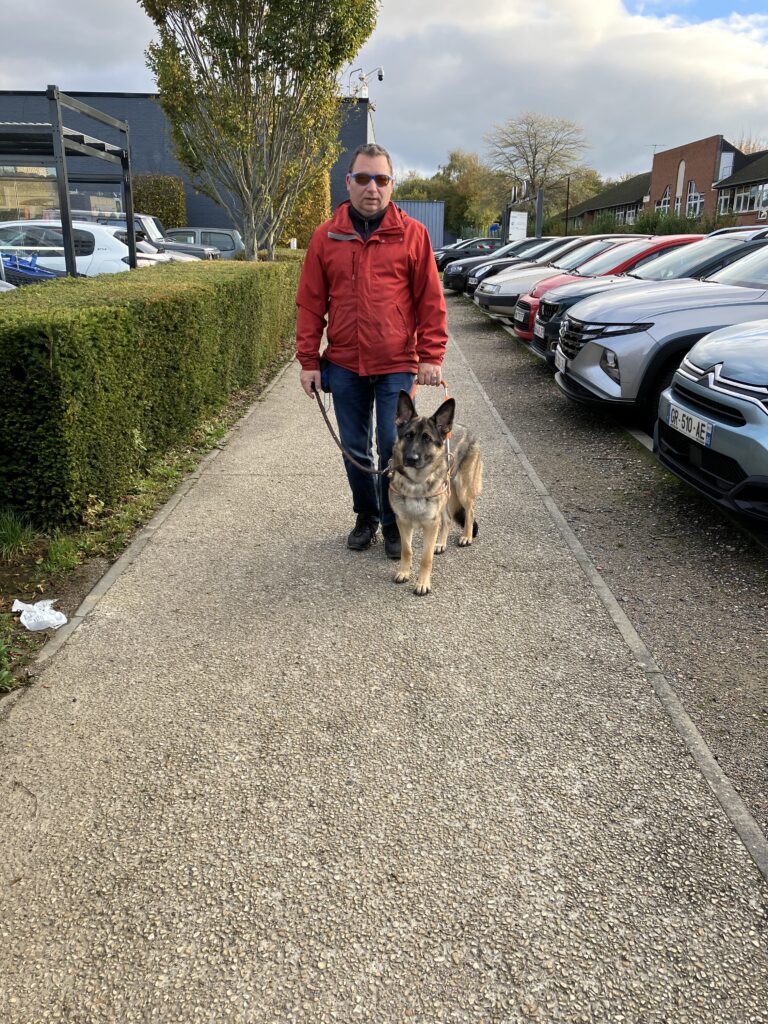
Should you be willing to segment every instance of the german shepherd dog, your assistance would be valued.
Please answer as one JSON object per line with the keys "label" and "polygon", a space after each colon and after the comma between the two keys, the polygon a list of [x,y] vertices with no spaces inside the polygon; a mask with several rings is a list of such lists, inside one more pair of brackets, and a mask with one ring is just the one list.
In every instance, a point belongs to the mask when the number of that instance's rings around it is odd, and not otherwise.
{"label": "german shepherd dog", "polygon": [[[475,503],[482,486],[482,463],[478,442],[466,428],[454,422],[455,400],[447,398],[430,418],[418,416],[413,401],[407,392],[400,391],[396,415],[397,438],[394,445],[390,473],[390,502],[396,517],[401,540],[401,558],[394,579],[397,584],[409,580],[413,556],[412,542],[414,529],[419,525],[422,529],[423,551],[414,593],[421,596],[430,593],[433,555],[445,551],[452,518],[463,528],[458,543],[461,548],[470,545],[478,530],[475,514]],[[449,458],[446,440],[450,434],[452,438]]]}

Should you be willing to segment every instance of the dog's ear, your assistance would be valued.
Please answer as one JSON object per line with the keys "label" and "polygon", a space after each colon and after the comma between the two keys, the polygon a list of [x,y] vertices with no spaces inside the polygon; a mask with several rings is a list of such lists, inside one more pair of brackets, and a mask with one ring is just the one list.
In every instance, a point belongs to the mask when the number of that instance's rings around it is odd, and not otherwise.
{"label": "dog's ear", "polygon": [[416,414],[415,406],[408,392],[401,390],[398,399],[395,422],[397,427],[401,427],[410,421]]}
{"label": "dog's ear", "polygon": [[431,418],[435,423],[441,437],[445,438],[451,431],[455,413],[455,400],[448,397],[436,411]]}

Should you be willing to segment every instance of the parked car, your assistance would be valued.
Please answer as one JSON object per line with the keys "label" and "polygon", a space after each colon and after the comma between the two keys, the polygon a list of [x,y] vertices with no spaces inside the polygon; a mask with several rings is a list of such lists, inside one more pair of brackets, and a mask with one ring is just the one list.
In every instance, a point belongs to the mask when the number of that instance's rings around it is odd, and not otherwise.
{"label": "parked car", "polygon": [[650,282],[688,278],[699,279],[707,277],[768,243],[766,238],[751,239],[746,232],[743,236],[732,235],[716,238],[705,238],[688,246],[658,256],[641,267],[615,275],[608,275],[590,280],[579,281],[549,290],[542,298],[534,323],[531,350],[553,366],[562,320],[570,307],[590,296],[606,292],[612,292],[618,287],[628,287],[644,281]]}
{"label": "parked car", "polygon": [[680,361],[698,340],[711,331],[768,316],[768,247],[764,247],[702,281],[681,280],[641,285],[595,296],[575,304],[563,320],[555,356],[557,385],[571,400],[599,408],[634,411],[648,425],[656,421],[660,394],[669,384]]}
{"label": "parked car", "polygon": [[245,247],[239,231],[233,228],[218,228],[185,227],[181,228],[167,229],[164,234],[165,240],[201,246],[210,246],[218,248],[222,259],[234,259],[245,253]]}
{"label": "parked car", "polygon": [[[42,220],[7,221],[0,223],[0,250],[26,257],[37,255],[37,264],[42,267],[61,272],[66,271],[61,223],[57,220]],[[127,244],[115,237],[114,231],[102,225],[76,221],[72,225],[77,273],[88,276],[129,271]]]}
{"label": "parked car", "polygon": [[752,224],[754,225],[743,225],[719,228],[709,233],[709,237],[741,232],[748,232],[754,237],[768,237],[768,226],[764,225]]}
{"label": "parked car", "polygon": [[[445,265],[443,272],[443,287],[458,292],[464,292],[467,286],[467,279],[472,269],[488,260],[488,254],[482,256],[470,257],[458,257]],[[507,257],[510,263],[516,259],[524,260],[541,254],[550,247],[549,243],[554,240],[550,236],[540,238],[532,237],[514,241],[497,249],[494,255],[494,259]],[[559,243],[561,239],[555,239]]]}
{"label": "parked car", "polygon": [[445,266],[459,255],[464,255],[471,257],[491,254],[502,246],[502,239],[486,237],[468,240],[459,244],[453,249],[436,250],[434,254],[439,272],[443,270]]}
{"label": "parked car", "polygon": [[[201,259],[219,259],[221,254],[216,247],[199,245],[176,241],[165,238],[165,229],[161,221],[156,217],[145,214],[134,214],[134,225],[137,241],[147,240],[160,252],[167,252],[171,255],[176,252],[180,252],[195,256]],[[127,231],[127,224],[124,215],[99,212],[91,215],[90,219],[102,225],[117,227]]]}
{"label": "parked car", "polygon": [[553,288],[585,278],[592,279],[608,274],[620,274],[651,261],[662,253],[688,245],[702,239],[703,235],[685,234],[657,236],[649,239],[641,237],[637,240],[623,242],[584,262],[572,271],[542,280],[527,294],[520,297],[514,311],[514,334],[524,342],[530,343],[533,337],[534,323],[543,295]]}
{"label": "parked car", "polygon": [[520,296],[526,293],[540,281],[553,276],[557,273],[571,270],[604,251],[626,240],[628,236],[608,235],[602,236],[582,236],[549,262],[522,269],[512,268],[497,275],[491,280],[484,280],[477,288],[474,295],[474,302],[493,318],[509,325],[513,324],[514,311]]}
{"label": "parked car", "polygon": [[677,370],[670,386],[662,393],[654,438],[654,449],[661,464],[687,483],[726,509],[768,523],[768,319],[725,328],[707,335],[692,347]]}
{"label": "parked car", "polygon": [[497,253],[490,257],[481,259],[471,269],[464,292],[469,297],[473,297],[477,286],[484,280],[514,267],[521,267],[525,261],[531,264],[542,264],[550,262],[560,255],[579,245],[584,244],[585,236],[561,236],[544,243],[536,252],[530,251],[527,255],[527,260],[523,257],[502,257]]}

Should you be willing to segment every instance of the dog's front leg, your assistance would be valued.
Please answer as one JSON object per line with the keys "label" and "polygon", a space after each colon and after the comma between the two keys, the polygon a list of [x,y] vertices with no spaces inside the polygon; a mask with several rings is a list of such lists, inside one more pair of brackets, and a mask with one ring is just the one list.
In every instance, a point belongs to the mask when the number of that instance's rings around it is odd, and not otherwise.
{"label": "dog's front leg", "polygon": [[412,548],[412,542],[414,526],[413,522],[405,521],[397,517],[397,524],[401,541],[401,555],[397,570],[393,582],[400,583],[406,582],[409,578],[411,570],[413,549]]}
{"label": "dog's front leg", "polygon": [[424,524],[423,531],[423,552],[414,593],[420,596],[428,594],[431,590],[431,572],[436,542],[441,520],[437,518]]}

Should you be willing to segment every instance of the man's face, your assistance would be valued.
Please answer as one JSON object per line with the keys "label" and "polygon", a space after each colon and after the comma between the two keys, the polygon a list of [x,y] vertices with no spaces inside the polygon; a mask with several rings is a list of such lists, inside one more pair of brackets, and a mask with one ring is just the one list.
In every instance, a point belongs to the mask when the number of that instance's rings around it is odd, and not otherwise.
{"label": "man's face", "polygon": [[354,180],[353,175],[360,173],[371,175],[383,175],[390,176],[391,172],[386,157],[382,156],[366,156],[361,154],[356,159],[351,173],[346,176],[346,182],[349,195],[352,206],[364,217],[373,217],[384,211],[391,198],[394,183],[390,179],[386,185],[379,187],[372,178],[366,185],[360,185]]}

